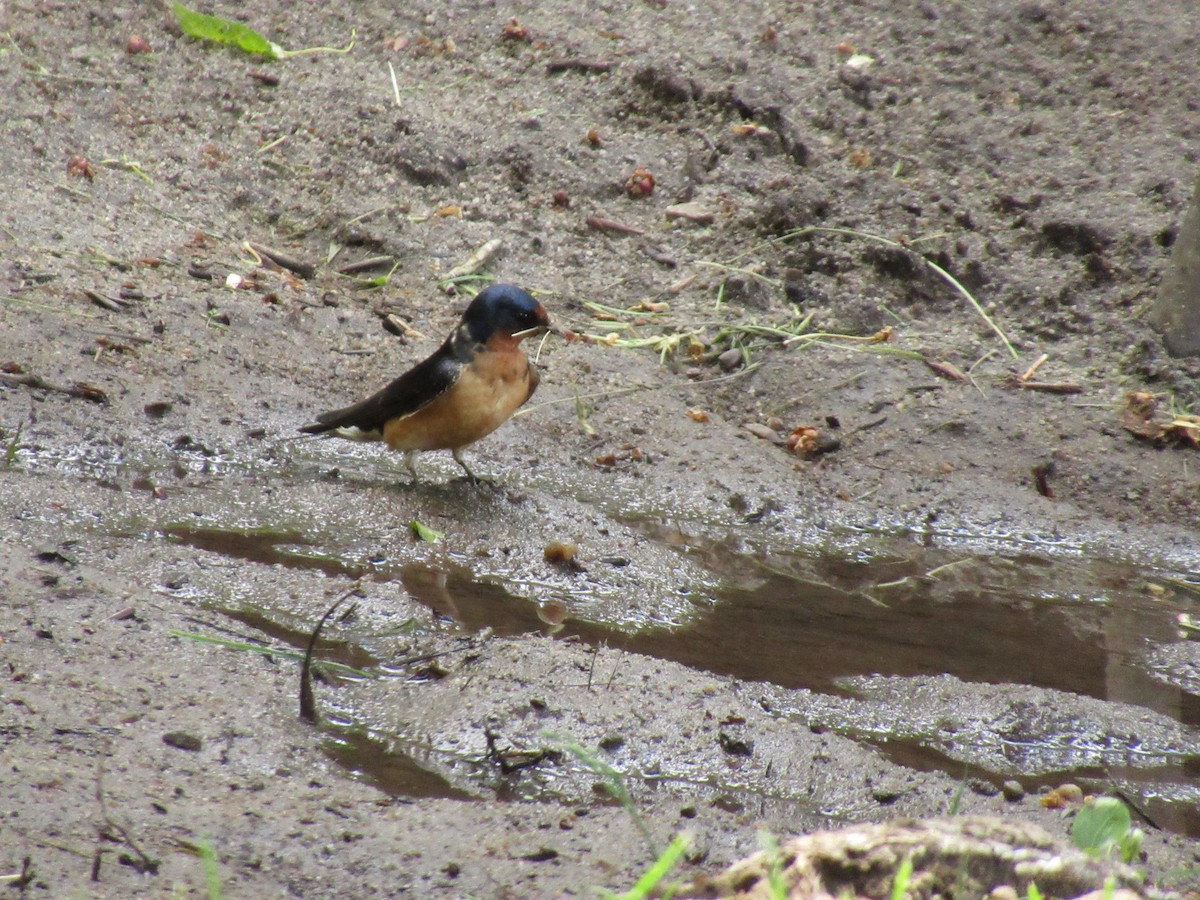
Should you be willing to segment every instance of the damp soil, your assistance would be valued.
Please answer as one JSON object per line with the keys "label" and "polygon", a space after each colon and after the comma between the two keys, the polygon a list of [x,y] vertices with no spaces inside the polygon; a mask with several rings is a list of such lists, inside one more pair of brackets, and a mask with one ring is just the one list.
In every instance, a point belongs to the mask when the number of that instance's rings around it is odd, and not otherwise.
{"label": "damp soil", "polygon": [[[693,835],[680,877],[710,875],[758,848],[762,829],[784,837],[843,825],[956,812],[1007,816],[1067,836],[1075,808],[1048,809],[1043,792],[1067,782],[1125,799],[1147,837],[1141,866],[1160,889],[1200,889],[1200,645],[1187,625],[1200,606],[1200,455],[1132,421],[1129,394],[1154,394],[1162,420],[1200,404],[1200,363],[1169,358],[1146,319],[1197,169],[1197,10],[1179,2],[851,3],[380,4],[255,4],[249,22],[285,48],[355,46],[271,63],[183,37],[159,4],[63,6],[17,0],[0,7],[0,368],[0,763],[0,874],[32,896],[205,896],[207,849],[225,896],[583,896],[630,887],[674,833]],[[382,449],[297,435],[314,414],[375,389],[435,348],[466,302],[439,279],[492,239],[502,244],[483,272],[535,291],[560,325],[594,339],[535,346],[543,383],[527,408],[466,455],[491,484],[470,485],[446,453],[422,457],[418,484]],[[321,614],[343,597],[318,644],[317,726],[298,718],[298,658]],[[305,278],[257,263],[246,240],[315,266]],[[380,256],[382,287],[337,269]],[[814,427],[821,454],[789,452],[788,435]],[[619,774],[640,820],[613,798],[610,770]],[[649,196],[630,195],[636,168],[654,176]],[[950,275],[981,304],[976,310],[929,263]],[[442,533],[436,544],[416,539],[413,521]]]}

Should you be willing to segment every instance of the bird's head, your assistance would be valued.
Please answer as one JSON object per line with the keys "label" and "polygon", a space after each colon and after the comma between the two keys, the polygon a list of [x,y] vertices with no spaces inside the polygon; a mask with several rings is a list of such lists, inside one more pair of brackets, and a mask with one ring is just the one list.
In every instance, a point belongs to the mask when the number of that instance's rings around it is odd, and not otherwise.
{"label": "bird's head", "polygon": [[542,304],[525,291],[515,286],[506,284],[494,284],[486,288],[475,297],[463,315],[460,333],[464,332],[474,344],[487,344],[495,338],[514,338],[518,341],[529,334],[554,330],[547,313]]}

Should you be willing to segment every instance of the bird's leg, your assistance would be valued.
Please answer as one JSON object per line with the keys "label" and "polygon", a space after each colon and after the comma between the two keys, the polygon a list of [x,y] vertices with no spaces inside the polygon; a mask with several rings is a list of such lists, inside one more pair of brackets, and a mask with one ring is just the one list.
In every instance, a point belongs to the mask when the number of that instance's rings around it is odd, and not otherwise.
{"label": "bird's leg", "polygon": [[416,451],[412,450],[409,450],[404,452],[404,462],[410,473],[414,483],[420,480],[419,479],[415,463],[415,457]]}
{"label": "bird's leg", "polygon": [[454,459],[464,471],[469,481],[475,484],[479,484],[480,480],[478,479],[462,457],[460,448],[452,448],[452,454]]}

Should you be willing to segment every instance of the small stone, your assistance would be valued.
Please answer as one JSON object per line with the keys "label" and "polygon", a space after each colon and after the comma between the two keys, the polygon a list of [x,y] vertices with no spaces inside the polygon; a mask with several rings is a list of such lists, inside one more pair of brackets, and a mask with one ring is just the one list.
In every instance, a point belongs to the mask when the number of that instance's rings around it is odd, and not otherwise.
{"label": "small stone", "polygon": [[203,743],[201,738],[186,732],[178,731],[164,734],[162,738],[164,744],[183,750],[191,752],[198,752],[202,749]]}
{"label": "small stone", "polygon": [[602,738],[599,742],[600,748],[610,752],[619,748],[624,744],[625,740],[621,734],[611,733]]}
{"label": "small stone", "polygon": [[762,280],[751,275],[738,273],[730,276],[724,281],[724,297],[727,302],[746,308],[765,310],[770,309],[770,295],[767,287]]}
{"label": "small stone", "polygon": [[1019,781],[1013,780],[1006,780],[1001,787],[1001,791],[1005,799],[1010,802],[1016,802],[1022,800],[1026,794],[1025,790]]}
{"label": "small stone", "polygon": [[144,413],[151,418],[160,419],[173,409],[173,404],[169,401],[154,401],[144,405]]}
{"label": "small stone", "polygon": [[972,792],[981,796],[989,797],[994,796],[1000,792],[998,788],[992,783],[983,779],[970,779],[968,784]]}
{"label": "small stone", "polygon": [[737,348],[732,348],[725,351],[718,356],[718,363],[724,371],[732,371],[738,368],[742,365],[744,358],[743,352]]}

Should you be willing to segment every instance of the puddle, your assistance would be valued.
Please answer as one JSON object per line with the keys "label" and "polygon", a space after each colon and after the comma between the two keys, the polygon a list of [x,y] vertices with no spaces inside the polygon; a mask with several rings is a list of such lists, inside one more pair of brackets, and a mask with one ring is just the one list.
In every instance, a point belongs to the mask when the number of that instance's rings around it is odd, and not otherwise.
{"label": "puddle", "polygon": [[[1044,702],[1092,703],[1084,712],[1095,713],[1093,729],[1073,728],[1070,714],[1060,714],[1068,729],[1060,747],[1038,735],[1023,746],[1020,722],[993,770],[976,760],[966,762],[970,773],[998,785],[1014,775],[1003,764],[1017,765],[1018,779],[1029,791],[1075,779],[1091,789],[1110,789],[1115,784],[1148,820],[1168,829],[1200,837],[1200,756],[1195,732],[1181,742],[1166,736],[1157,744],[1133,730],[1104,732],[1105,708],[1094,709],[1097,700],[1160,712],[1163,717],[1188,728],[1200,724],[1200,697],[1151,676],[1145,652],[1154,645],[1176,642],[1175,615],[1195,608],[1197,599],[1188,590],[1171,591],[1172,576],[1106,560],[1047,560],[1036,556],[1001,557],[956,556],[904,545],[842,557],[774,556],[756,560],[743,551],[711,545],[699,549],[708,567],[725,571],[724,584],[685,627],[642,630],[633,634],[602,623],[546,615],[539,603],[511,594],[504,585],[478,578],[464,566],[407,565],[402,571],[405,587],[413,597],[470,630],[491,629],[503,637],[537,631],[669,660],[697,669],[825,695],[854,696],[845,679],[860,675],[898,676],[898,680],[949,675],[969,685],[1025,686],[1057,692]],[[951,756],[915,739],[889,740],[885,734],[858,734],[848,720],[839,726],[837,709],[821,723],[831,729],[879,747],[893,761],[962,778],[964,760],[978,751],[963,739]],[[887,718],[905,715],[907,698],[878,699],[873,713]],[[962,705],[987,705],[989,698],[966,695]],[[1066,767],[1040,768],[1047,760],[1068,760]]]}
{"label": "puddle", "polygon": [[[576,604],[568,586],[489,575],[452,562],[352,563],[320,550],[314,540],[289,529],[229,529],[176,525],[161,529],[169,539],[205,550],[270,566],[319,571],[330,577],[400,580],[410,596],[469,633],[488,630],[506,638],[537,632],[675,662],[700,670],[793,690],[805,689],[831,701],[821,712],[804,711],[800,700],[791,714],[876,747],[895,762],[916,769],[937,769],[959,779],[964,771],[997,785],[1013,776],[1029,790],[1071,779],[1094,789],[1118,787],[1150,821],[1172,830],[1200,837],[1195,797],[1200,788],[1197,734],[1143,744],[1134,726],[1104,734],[1109,711],[1137,707],[1191,729],[1200,724],[1200,697],[1152,674],[1147,652],[1176,642],[1176,615],[1196,612],[1200,597],[1185,577],[1106,559],[1054,558],[1031,553],[989,556],[902,539],[881,539],[841,554],[770,553],[737,541],[690,540],[674,529],[645,526],[641,532],[719,578],[720,587],[687,601],[693,608],[684,625],[626,630],[617,624],[571,617]],[[902,684],[948,675],[965,684],[956,699],[941,699],[948,721],[968,707],[987,707],[989,690],[1045,689],[1044,703],[1068,705],[1075,715],[1018,717],[1009,734],[980,715],[973,738],[959,738],[935,716],[924,732],[910,722],[916,700],[904,694],[872,696],[856,676],[887,676]],[[384,742],[347,733],[334,737],[330,756],[392,793],[446,796],[455,787]],[[302,646],[308,635],[246,610],[230,615],[295,646]],[[320,654],[362,668],[378,664],[373,654],[344,643]],[[860,705],[853,715],[875,715],[883,724],[864,729],[840,703]],[[1004,694],[998,706],[1038,705]],[[1035,731],[1062,723],[1064,732]]]}
{"label": "puddle", "polygon": [[[1200,836],[1200,759],[1192,758],[1180,764],[1141,769],[1093,766],[1020,775],[1012,778],[965,764],[933,748],[908,740],[868,741],[890,761],[917,771],[957,772],[960,778],[989,782],[998,792],[1004,782],[1010,780],[1017,781],[1028,794],[1036,794],[1070,782],[1079,785],[1086,794],[1099,795],[1117,792],[1141,819],[1154,827],[1194,837]],[[1193,790],[1180,789],[1190,783]]]}
{"label": "puddle", "polygon": [[390,742],[369,735],[357,729],[338,729],[323,743],[323,749],[332,760],[346,769],[355,773],[391,796],[411,798],[434,798],[469,801],[480,799],[449,783],[444,777],[420,765],[413,756],[400,750]]}
{"label": "puddle", "polygon": [[351,565],[335,557],[304,550],[315,545],[313,541],[294,530],[265,528],[233,529],[217,527],[184,525],[167,525],[160,532],[170,540],[202,550],[266,565],[276,565],[305,570],[318,570],[332,577],[342,576],[352,579],[360,578],[365,572],[364,568]]}
{"label": "puddle", "polygon": [[[859,560],[774,557],[746,573],[747,560],[738,559],[736,572],[686,627],[628,633],[604,624],[567,618],[561,627],[546,625],[538,603],[511,594],[502,585],[478,579],[466,566],[411,564],[401,569],[404,585],[413,597],[472,631],[487,628],[507,637],[538,630],[671,660],[711,672],[789,687],[836,693],[838,679],[859,674],[910,675],[949,673],[965,681],[1027,684],[1147,706],[1190,725],[1200,724],[1200,702],[1151,677],[1137,663],[1149,641],[1175,641],[1174,606],[1145,598],[1139,591],[1154,580],[1132,568],[1112,563],[1047,563],[1044,559],[964,559],[933,564],[875,556]],[[1078,576],[1064,590],[1052,591],[1055,570],[1062,566],[1091,569],[1090,590],[1082,591]],[[720,563],[710,554],[708,565]]]}
{"label": "puddle", "polygon": [[[304,628],[292,628],[256,610],[226,610],[221,611],[225,616],[250,627],[301,652],[306,651],[311,635],[312,623],[304,623]],[[315,656],[318,662],[335,662],[364,672],[380,665],[381,660],[361,645],[353,642],[328,639],[323,636],[318,640],[315,650]]]}

